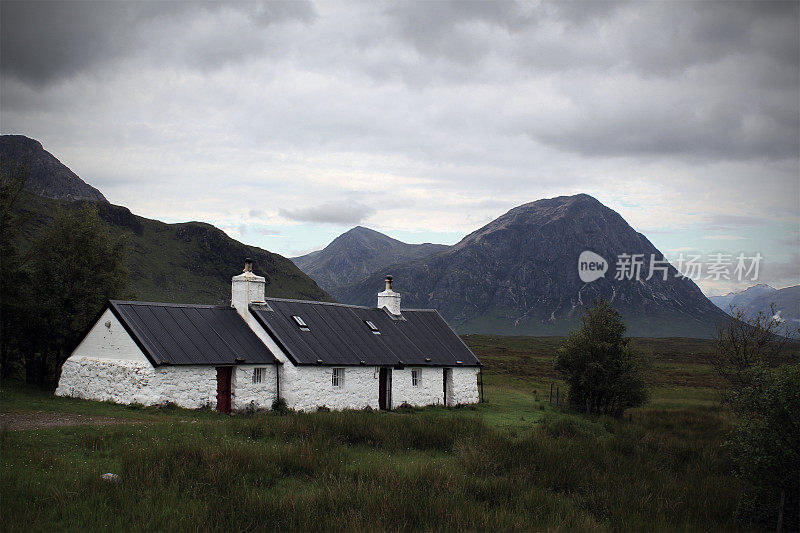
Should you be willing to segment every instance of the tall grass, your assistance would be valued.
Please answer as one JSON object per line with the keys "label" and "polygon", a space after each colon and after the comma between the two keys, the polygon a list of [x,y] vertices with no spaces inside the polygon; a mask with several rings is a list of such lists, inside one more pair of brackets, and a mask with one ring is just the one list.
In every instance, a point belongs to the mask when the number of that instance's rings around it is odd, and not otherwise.
{"label": "tall grass", "polygon": [[[405,414],[330,412],[281,415],[259,414],[246,418],[163,424],[2,433],[2,508],[0,527],[3,531],[68,529],[179,530],[270,530],[565,529],[569,530],[654,529],[704,530],[731,528],[739,487],[730,473],[730,464],[717,445],[726,421],[713,411],[641,411],[632,422],[578,417],[549,411],[539,426],[520,431],[491,427],[469,412],[445,416],[434,409]],[[111,485],[99,479],[106,470],[120,474],[123,482]]]}

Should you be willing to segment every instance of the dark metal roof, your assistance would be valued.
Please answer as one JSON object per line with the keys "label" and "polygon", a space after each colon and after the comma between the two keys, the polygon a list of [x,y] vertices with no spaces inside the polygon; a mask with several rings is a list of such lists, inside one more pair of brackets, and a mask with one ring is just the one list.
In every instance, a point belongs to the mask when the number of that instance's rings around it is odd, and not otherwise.
{"label": "dark metal roof", "polygon": [[[394,365],[401,364],[415,366],[478,366],[482,364],[435,310],[403,310],[400,318],[393,317],[384,309],[320,302],[267,298],[266,305],[251,304],[250,311],[295,364],[350,365]],[[302,331],[291,316],[299,316],[308,325],[308,331]],[[375,324],[381,334],[374,334],[364,321],[369,320]]]}
{"label": "dark metal roof", "polygon": [[111,300],[108,306],[150,361],[155,367],[163,364],[178,365],[211,365],[256,364],[279,364],[275,357],[232,307],[221,306],[158,303]]}

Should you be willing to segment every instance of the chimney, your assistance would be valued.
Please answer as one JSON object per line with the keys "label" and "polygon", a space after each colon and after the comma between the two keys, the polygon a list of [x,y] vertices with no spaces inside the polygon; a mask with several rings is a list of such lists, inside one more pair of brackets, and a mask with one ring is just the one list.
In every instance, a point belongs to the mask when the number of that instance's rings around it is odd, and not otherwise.
{"label": "chimney", "polygon": [[232,293],[231,306],[235,308],[239,314],[246,318],[248,315],[248,307],[250,303],[257,303],[264,302],[265,294],[265,278],[260,276],[255,275],[252,271],[252,259],[246,258],[243,273],[232,277]]}
{"label": "chimney", "polygon": [[400,305],[401,298],[400,294],[392,290],[392,283],[393,279],[391,275],[385,277],[385,291],[378,293],[378,308],[385,308],[393,315],[397,316],[401,314]]}

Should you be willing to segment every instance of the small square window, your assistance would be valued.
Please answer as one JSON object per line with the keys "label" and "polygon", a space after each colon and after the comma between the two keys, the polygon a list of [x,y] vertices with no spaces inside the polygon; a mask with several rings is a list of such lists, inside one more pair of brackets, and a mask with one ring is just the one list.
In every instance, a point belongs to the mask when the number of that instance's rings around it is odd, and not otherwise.
{"label": "small square window", "polygon": [[262,368],[254,368],[253,372],[252,381],[255,384],[262,383],[264,375],[264,369]]}
{"label": "small square window", "polygon": [[411,374],[412,386],[415,387],[419,387],[421,383],[421,369],[413,369],[411,370]]}
{"label": "small square window", "polygon": [[372,321],[366,320],[365,319],[365,323],[369,328],[373,334],[380,335],[380,332],[378,328]]}
{"label": "small square window", "polygon": [[345,368],[333,368],[332,371],[332,386],[336,388],[344,388],[344,382]]}

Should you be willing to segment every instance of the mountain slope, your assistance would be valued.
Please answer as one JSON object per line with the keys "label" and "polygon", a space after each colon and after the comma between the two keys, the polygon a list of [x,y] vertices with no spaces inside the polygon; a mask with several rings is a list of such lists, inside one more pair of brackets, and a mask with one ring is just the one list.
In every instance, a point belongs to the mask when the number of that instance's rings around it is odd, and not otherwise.
{"label": "mountain slope", "polygon": [[291,259],[297,266],[316,281],[320,286],[329,291],[357,281],[389,265],[419,259],[446,250],[448,246],[437,244],[407,244],[376,231],[361,226],[357,226],[336,238],[322,250]]}
{"label": "mountain slope", "polygon": [[24,166],[24,170],[28,173],[26,177],[26,187],[33,192],[41,196],[54,199],[75,200],[86,200],[102,202],[107,202],[106,198],[95,188],[86,183],[67,167],[43,148],[40,142],[21,135],[1,135],[0,140],[0,159],[3,163],[3,168],[9,171],[17,171],[16,166]]}
{"label": "mountain slope", "polygon": [[778,290],[766,284],[757,284],[742,291],[736,292],[732,292],[722,296],[710,296],[709,300],[727,313],[733,307],[744,309],[754,300],[762,296],[775,293]]}
{"label": "mountain slope", "polygon": [[[99,215],[113,236],[125,235],[128,245],[129,253],[126,264],[131,276],[131,284],[137,300],[181,303],[230,304],[231,277],[241,272],[246,257],[253,258],[255,272],[266,277],[266,294],[270,296],[313,300],[330,301],[331,297],[304,274],[288,259],[265,250],[238,242],[213,225],[197,222],[170,224],[134,215],[127,208],[107,203],[96,203]],[[50,199],[25,193],[19,211],[26,221],[22,236],[22,248],[27,248],[40,230],[52,222],[52,215],[57,209],[78,210],[86,203]]]}
{"label": "mountain slope", "polygon": [[800,326],[800,285],[788,287],[781,289],[775,289],[766,285],[760,284],[740,292],[718,297],[710,298],[716,305],[727,304],[723,309],[728,313],[732,308],[742,310],[747,318],[751,319],[762,313],[767,317],[776,315],[785,321],[781,328],[781,333],[794,337],[798,336],[797,330]]}
{"label": "mountain slope", "polygon": [[17,173],[30,169],[25,185],[28,191],[23,192],[16,209],[24,222],[21,229],[21,248],[26,251],[43,227],[52,223],[54,213],[58,210],[79,210],[89,202],[95,207],[112,236],[125,236],[130,250],[126,265],[131,275],[131,283],[137,299],[155,301],[185,303],[225,304],[230,302],[230,278],[241,271],[245,257],[253,258],[255,271],[267,279],[266,293],[270,296],[328,301],[332,298],[289,260],[277,254],[236,241],[214,226],[198,222],[169,224],[134,215],[127,208],[111,204],[95,189],[87,185],[75,174],[42,148],[38,142],[21,136],[2,136],[0,144],[3,150],[0,165],[2,172]]}
{"label": "mountain slope", "polygon": [[[590,196],[582,194],[536,201],[516,208],[469,235],[448,250],[426,258],[387,267],[363,280],[331,291],[337,301],[374,306],[375,294],[381,289],[383,276],[394,275],[396,290],[402,293],[404,308],[429,307],[438,309],[460,332],[529,335],[562,335],[576,326],[582,309],[601,297],[607,298],[622,314],[629,327],[629,334],[640,336],[711,336],[726,316],[706,298],[692,281],[678,277],[671,266],[665,282],[659,273],[648,281],[646,269],[640,281],[613,279],[618,254],[640,254],[662,256],[646,238],[632,229],[622,217]],[[578,271],[578,258],[585,249],[597,253],[609,263],[609,273],[590,283],[581,282]]]}

